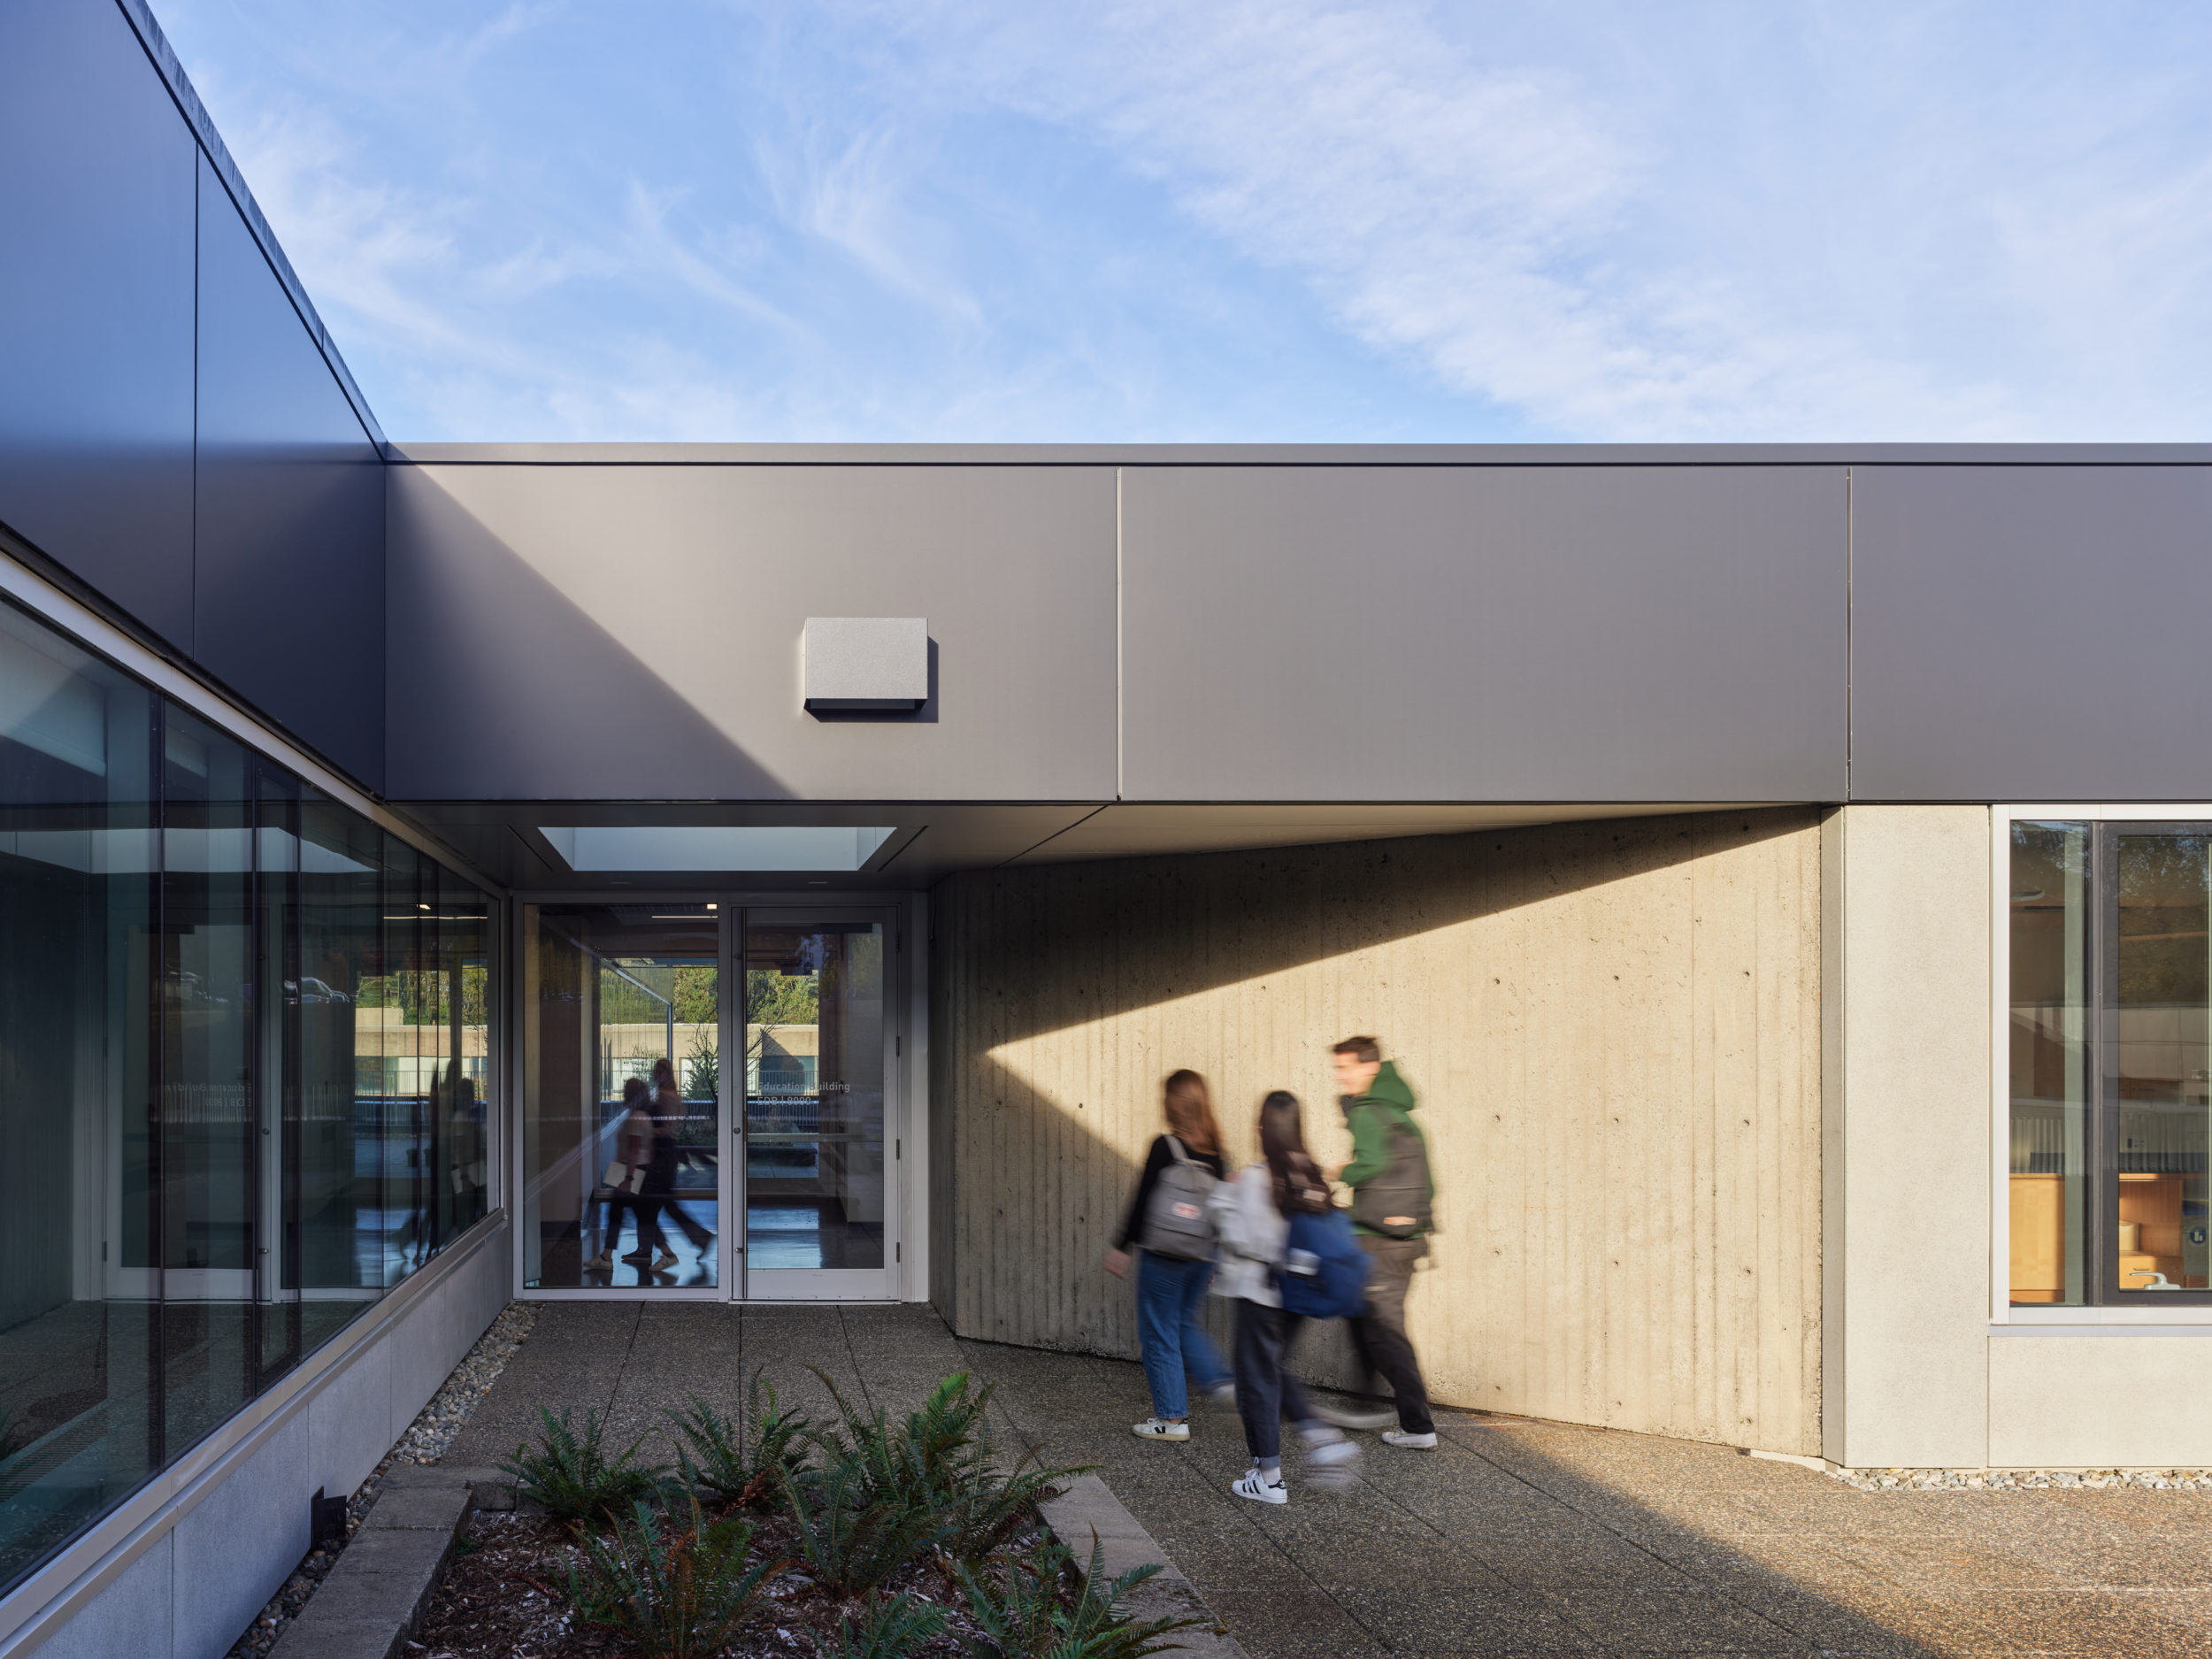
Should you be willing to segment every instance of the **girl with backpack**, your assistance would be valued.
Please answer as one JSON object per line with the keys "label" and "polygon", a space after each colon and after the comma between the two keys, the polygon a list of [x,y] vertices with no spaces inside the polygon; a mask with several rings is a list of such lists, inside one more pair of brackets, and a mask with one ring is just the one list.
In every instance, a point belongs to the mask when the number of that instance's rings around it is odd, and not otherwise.
{"label": "girl with backpack", "polygon": [[1318,1484],[1340,1485],[1348,1479],[1359,1448],[1317,1415],[1286,1363],[1306,1317],[1344,1317],[1334,1310],[1349,1296],[1356,1305],[1363,1279],[1363,1263],[1331,1197],[1330,1186],[1305,1147],[1300,1102],[1280,1089],[1267,1094],[1259,1110],[1258,1133],[1263,1159],[1243,1169],[1217,1196],[1222,1252],[1218,1294],[1237,1299],[1235,1348],[1236,1397],[1253,1465],[1230,1489],[1237,1496],[1277,1506],[1289,1502],[1281,1466],[1280,1425],[1286,1415],[1298,1426]]}
{"label": "girl with backpack", "polygon": [[1142,1440],[1182,1441],[1189,1439],[1186,1371],[1200,1392],[1225,1403],[1233,1394],[1230,1373],[1196,1318],[1214,1271],[1215,1229],[1210,1199],[1225,1173],[1220,1137],[1204,1079],[1194,1071],[1179,1070],[1165,1079],[1164,1105],[1169,1131],[1154,1141],[1129,1210],[1106,1258],[1106,1267],[1117,1276],[1126,1276],[1133,1241],[1143,1248],[1137,1279],[1141,1354],[1155,1415],[1132,1427]]}

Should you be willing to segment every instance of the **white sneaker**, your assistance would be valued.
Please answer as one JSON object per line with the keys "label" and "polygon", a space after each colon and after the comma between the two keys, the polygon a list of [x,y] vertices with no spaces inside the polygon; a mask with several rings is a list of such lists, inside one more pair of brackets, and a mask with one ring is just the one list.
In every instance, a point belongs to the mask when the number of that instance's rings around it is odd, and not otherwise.
{"label": "white sneaker", "polygon": [[1187,1421],[1174,1421],[1154,1417],[1133,1425],[1133,1431],[1140,1439],[1169,1441],[1186,1441],[1191,1437]]}
{"label": "white sneaker", "polygon": [[1204,1395],[1212,1404],[1226,1408],[1233,1408],[1236,1402],[1236,1391],[1233,1380],[1225,1380],[1203,1390]]}
{"label": "white sneaker", "polygon": [[1231,1486],[1233,1494],[1256,1502],[1278,1506],[1286,1504],[1289,1502],[1286,1486],[1279,1477],[1271,1482],[1266,1479],[1256,1463]]}
{"label": "white sneaker", "polygon": [[1325,1489],[1343,1489],[1351,1484],[1362,1455],[1359,1444],[1339,1435],[1317,1442],[1309,1435],[1306,1452],[1307,1479],[1310,1485]]}
{"label": "white sneaker", "polygon": [[1379,1430],[1394,1425],[1398,1420],[1394,1409],[1356,1409],[1317,1401],[1311,1406],[1317,1416],[1343,1430]]}
{"label": "white sneaker", "polygon": [[1386,1431],[1379,1437],[1386,1444],[1407,1449],[1434,1449],[1437,1445],[1437,1435],[1432,1432],[1416,1433],[1394,1429]]}
{"label": "white sneaker", "polygon": [[664,1271],[676,1265],[680,1258],[672,1251],[663,1249],[652,1264],[652,1271]]}
{"label": "white sneaker", "polygon": [[583,1271],[611,1271],[615,1264],[611,1250],[603,1250],[596,1256],[585,1262],[582,1265]]}

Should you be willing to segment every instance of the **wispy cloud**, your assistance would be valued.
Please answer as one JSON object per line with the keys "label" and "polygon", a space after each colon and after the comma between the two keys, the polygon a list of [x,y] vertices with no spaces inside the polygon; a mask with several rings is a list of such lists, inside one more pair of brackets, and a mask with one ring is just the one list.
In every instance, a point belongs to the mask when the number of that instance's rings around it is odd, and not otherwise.
{"label": "wispy cloud", "polygon": [[1195,8],[1136,0],[1055,8],[866,0],[799,12],[706,6],[610,10],[523,4],[457,16],[414,0],[338,0],[303,13],[267,0],[178,0],[163,12],[268,213],[391,431],[480,436],[1696,438],[2205,437],[2212,360],[2212,41],[2168,8],[2120,0],[2093,16],[1987,4],[1493,7],[1249,0]]}

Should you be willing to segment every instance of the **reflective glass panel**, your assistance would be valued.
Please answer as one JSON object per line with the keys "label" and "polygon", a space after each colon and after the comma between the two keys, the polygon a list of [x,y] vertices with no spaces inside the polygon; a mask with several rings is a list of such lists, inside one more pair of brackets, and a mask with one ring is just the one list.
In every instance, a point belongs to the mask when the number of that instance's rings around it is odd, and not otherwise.
{"label": "reflective glass panel", "polygon": [[441,1041],[445,1056],[433,1106],[438,1125],[440,1231],[441,1240],[451,1240],[487,1213],[490,1162],[487,1115],[490,1089],[489,1013],[491,917],[488,896],[449,872],[440,872],[438,908],[439,959],[443,1010]]}
{"label": "reflective glass panel", "polygon": [[384,1285],[376,1125],[382,1082],[380,983],[382,962],[381,832],[310,786],[301,786],[297,900],[289,947],[297,970],[286,975],[285,995],[298,1077],[296,1117],[288,1120],[285,1155],[290,1183],[283,1282],[297,1294],[304,1349],[310,1349],[373,1303]]}
{"label": "reflective glass panel", "polygon": [[161,756],[164,795],[160,897],[157,1207],[161,1253],[161,1343],[166,1449],[173,1457],[233,1414],[254,1392],[258,1365],[251,1330],[257,1228],[254,1025],[253,836],[255,795],[250,754],[237,742],[172,704],[164,710]]}
{"label": "reflective glass panel", "polygon": [[2085,1297],[2085,1236],[2091,1092],[2090,971],[2093,924],[2091,908],[2091,832],[2086,823],[2020,823],[2013,826],[2010,873],[2010,1143],[2009,1213],[2010,1300],[2016,1303],[2081,1303]]}
{"label": "reflective glass panel", "polygon": [[0,1592],[138,1486],[160,1464],[162,1440],[157,1379],[156,1171],[150,1074],[156,961],[155,698],[142,687],[13,609],[0,603]]}
{"label": "reflective glass panel", "polygon": [[885,1262],[885,1002],[883,927],[876,922],[749,923],[744,932],[747,1265],[753,1271],[794,1269],[880,1269]]}
{"label": "reflective glass panel", "polygon": [[718,1283],[719,1004],[718,915],[702,905],[665,904],[611,907],[531,907],[526,910],[523,973],[525,1283],[550,1287],[699,1287]]}
{"label": "reflective glass panel", "polygon": [[2113,963],[2111,1085],[2117,1147],[2116,1271],[2118,1288],[2141,1292],[2212,1286],[2207,1235],[2208,1120],[2212,1115],[2212,1027],[2208,1025],[2208,837],[2200,831],[2131,831],[2115,836],[2114,866],[2117,917]]}

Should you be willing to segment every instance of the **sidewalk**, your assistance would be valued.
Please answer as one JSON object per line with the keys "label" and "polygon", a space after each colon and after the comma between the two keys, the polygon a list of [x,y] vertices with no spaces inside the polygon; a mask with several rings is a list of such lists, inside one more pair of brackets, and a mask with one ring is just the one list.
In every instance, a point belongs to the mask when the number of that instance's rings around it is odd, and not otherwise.
{"label": "sidewalk", "polygon": [[1863,1493],[1813,1471],[1686,1441],[1439,1411],[1440,1450],[1402,1454],[1369,1437],[1362,1479],[1342,1493],[1299,1489],[1283,1509],[1233,1499],[1226,1486],[1247,1463],[1233,1412],[1201,1409],[1187,1446],[1139,1443],[1127,1425],[1148,1412],[1141,1371],[1130,1363],[955,1340],[927,1307],[840,1310],[603,1302],[551,1304],[448,1455],[451,1463],[493,1463],[535,1425],[535,1402],[599,1406],[623,1440],[658,1429],[660,1410],[695,1391],[727,1411],[741,1402],[746,1374],[763,1364],[787,1398],[826,1403],[810,1362],[868,1406],[907,1406],[943,1374],[964,1368],[997,1385],[1006,1417],[1048,1462],[1099,1463],[1112,1491],[1166,1550],[1254,1659],[1336,1655],[1756,1654],[2205,1655],[2212,1659],[2212,1494],[2139,1491]]}

